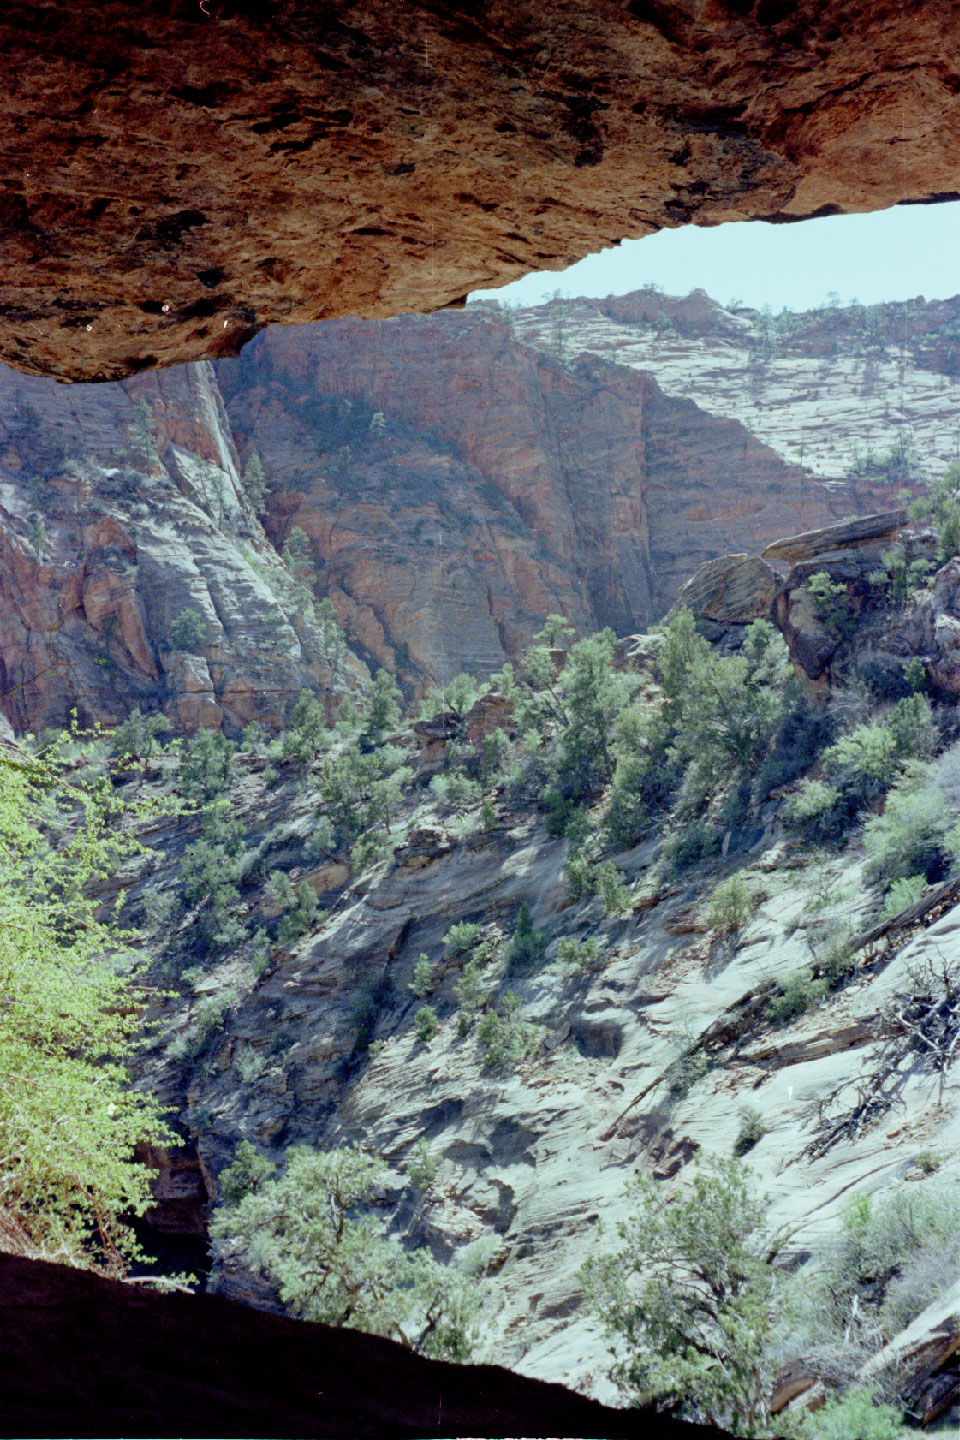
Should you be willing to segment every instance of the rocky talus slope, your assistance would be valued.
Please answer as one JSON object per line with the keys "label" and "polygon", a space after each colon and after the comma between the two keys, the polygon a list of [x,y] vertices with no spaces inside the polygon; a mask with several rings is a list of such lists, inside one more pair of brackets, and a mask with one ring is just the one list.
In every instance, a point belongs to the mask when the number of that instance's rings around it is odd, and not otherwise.
{"label": "rocky talus slope", "polygon": [[[570,840],[553,832],[533,793],[488,777],[483,817],[478,794],[453,807],[428,780],[479,756],[493,723],[510,725],[508,705],[487,699],[470,712],[400,731],[395,738],[419,778],[412,781],[384,859],[351,866],[340,850],[318,860],[307,847],[317,825],[316,774],[289,760],[272,774],[265,756],[241,755],[228,798],[251,858],[243,883],[244,924],[270,927],[278,912],[262,881],[273,866],[313,888],[328,908],[301,938],[277,943],[257,966],[242,945],[231,953],[197,950],[197,906],[170,910],[152,945],[183,989],[169,1010],[167,1042],[144,1057],[141,1078],[174,1104],[200,1155],[207,1205],[217,1200],[217,1175],[245,1137],[278,1161],[291,1143],[327,1147],[356,1139],[395,1167],[387,1200],[390,1230],[451,1260],[477,1240],[487,1245],[484,1351],[516,1369],[610,1399],[605,1340],[583,1302],[579,1266],[597,1249],[597,1220],[608,1228],[628,1213],[623,1185],[637,1169],[652,1175],[667,1197],[688,1181],[692,1161],[742,1146],[745,1111],[763,1115],[748,1152],[783,1238],[780,1263],[788,1270],[831,1252],[844,1208],[854,1195],[929,1194],[931,1186],[955,1186],[960,1164],[960,1122],[955,1081],[960,889],[951,875],[893,917],[877,922],[878,893],[858,829],[843,848],[814,849],[786,827],[782,788],[740,818],[715,819],[717,854],[665,870],[662,828],[610,858],[625,888],[613,906],[572,884]],[[792,571],[773,587],[741,586],[734,611],[717,604],[718,585],[700,575],[686,591],[728,649],[757,614],[794,618],[812,565],[838,578],[859,564],[862,582],[848,581],[857,630],[821,660],[820,679],[839,698],[849,691],[853,667],[879,655],[898,671],[918,653],[930,678],[942,733],[955,754],[956,651],[910,650],[909,636],[952,633],[960,613],[960,566],[953,560],[903,609],[864,599],[875,546],[888,543],[896,516],[769,547]],[[959,1320],[948,1295],[891,1344],[912,1386],[914,1412],[933,1422],[957,1404]],[[512,1063],[493,1060],[473,1029],[463,1033],[457,999],[464,966],[448,935],[462,921],[479,927],[483,1005],[493,1010],[514,989],[531,1046]],[[176,897],[182,845],[200,832],[169,826],[150,838],[155,854],[117,879],[138,914],[151,891]],[[822,1366],[784,1329],[778,1406],[822,1398]],[[212,1280],[219,1292],[273,1308],[277,1293],[222,1244]],[[705,897],[733,867],[749,893],[748,913],[732,928],[709,922]],[[621,673],[638,677],[642,696],[657,697],[656,644],[642,634],[617,647]],[[546,951],[529,969],[515,962],[508,942],[523,904]],[[426,1039],[417,1031],[416,963],[428,957],[438,1030]],[[422,1141],[438,1161],[432,1184],[418,1190],[401,1173]],[[594,947],[582,964],[563,962],[561,940]],[[784,999],[803,974],[815,989],[795,1006]],[[803,626],[783,626],[801,671]],[[152,761],[152,785],[171,783],[171,761]],[[864,1357],[863,1383],[882,1374],[884,1361]],[[726,571],[759,565],[734,556]]]}
{"label": "rocky talus slope", "polygon": [[563,0],[496,0],[452,6],[339,0],[318,12],[297,0],[274,0],[267,8],[231,0],[177,0],[131,7],[120,0],[32,1],[7,8],[0,26],[0,75],[10,103],[0,121],[0,147],[7,159],[0,223],[5,275],[0,293],[0,356],[23,371],[75,379],[114,379],[152,367],[230,353],[264,325],[354,315],[370,318],[443,307],[477,288],[568,263],[623,238],[683,224],[755,218],[790,220],[956,196],[959,129],[956,0],[904,5],[887,0],[807,0],[795,5],[601,0],[575,9]]}

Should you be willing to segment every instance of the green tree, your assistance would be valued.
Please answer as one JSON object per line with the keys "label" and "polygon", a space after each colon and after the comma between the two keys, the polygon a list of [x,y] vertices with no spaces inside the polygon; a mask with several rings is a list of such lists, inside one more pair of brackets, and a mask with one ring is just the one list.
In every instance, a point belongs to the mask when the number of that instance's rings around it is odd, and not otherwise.
{"label": "green tree", "polygon": [[401,716],[401,694],[395,676],[382,667],[364,688],[364,701],[366,712],[363,734],[375,743],[381,743],[386,735],[398,726]]}
{"label": "green tree", "polygon": [[144,716],[137,707],[115,729],[111,738],[111,753],[119,758],[124,756],[141,758],[152,755],[157,744],[157,737],[170,731],[172,727],[169,719],[160,712]]}
{"label": "green tree", "polygon": [[662,1187],[643,1174],[627,1187],[633,1205],[629,1218],[616,1224],[620,1247],[615,1253],[590,1257],[580,1272],[588,1301],[603,1321],[617,1358],[610,1376],[631,1400],[676,1409],[684,1416],[746,1436],[764,1432],[772,1376],[764,1356],[776,1322],[770,1236],[765,1222],[766,1201],[755,1193],[750,1173],[738,1159],[716,1159],[699,1167],[687,1189],[665,1204]]}
{"label": "green tree", "polygon": [[131,453],[136,457],[150,464],[157,462],[159,458],[151,405],[144,397],[135,403],[133,418],[127,428],[128,445]]}
{"label": "green tree", "polygon": [[326,724],[326,714],[323,701],[311,691],[304,689],[300,694],[294,710],[292,730],[283,736],[282,749],[284,756],[293,756],[305,764],[309,764],[330,749],[333,739],[332,734]]}
{"label": "green tree", "polygon": [[175,649],[196,652],[202,651],[207,646],[207,627],[203,616],[197,611],[188,607],[179,613],[171,623],[169,634],[170,644]]}
{"label": "green tree", "polygon": [[243,471],[241,481],[243,490],[255,514],[261,516],[265,513],[267,496],[271,493],[270,488],[266,483],[264,469],[258,453],[253,451]]}
{"label": "green tree", "polygon": [[395,1238],[384,1235],[382,1223],[372,1207],[389,1174],[385,1162],[352,1146],[322,1153],[298,1146],[287,1150],[283,1175],[262,1179],[237,1202],[215,1213],[210,1232],[217,1246],[239,1249],[249,1267],[278,1286],[282,1300],[296,1316],[386,1336],[433,1358],[462,1361],[468,1359],[474,1342],[474,1317],[478,1307],[476,1292],[460,1276],[435,1262],[426,1249],[406,1252]]}
{"label": "green tree", "polygon": [[316,617],[320,628],[323,651],[334,674],[336,674],[346,649],[346,641],[344,633],[338,622],[334,605],[331,597],[325,596],[316,608]]}
{"label": "green tree", "polygon": [[179,771],[179,788],[184,798],[195,803],[206,804],[228,787],[232,777],[234,753],[234,745],[221,732],[202,729],[196,733],[182,753]]}
{"label": "green tree", "polygon": [[960,463],[955,462],[942,475],[927,486],[926,492],[913,501],[910,507],[911,517],[918,520],[930,519],[939,534],[938,560],[942,563],[960,553]]}
{"label": "green tree", "polygon": [[137,1247],[126,1218],[143,1213],[152,1200],[147,1167],[133,1160],[136,1142],[172,1143],[154,1098],[130,1087],[127,1065],[138,1038],[144,1001],[126,935],[102,915],[101,903],[89,893],[136,850],[118,800],[106,783],[78,789],[66,784],[53,765],[5,755],[0,762],[0,990],[0,1209],[6,1240],[27,1254],[120,1273]]}

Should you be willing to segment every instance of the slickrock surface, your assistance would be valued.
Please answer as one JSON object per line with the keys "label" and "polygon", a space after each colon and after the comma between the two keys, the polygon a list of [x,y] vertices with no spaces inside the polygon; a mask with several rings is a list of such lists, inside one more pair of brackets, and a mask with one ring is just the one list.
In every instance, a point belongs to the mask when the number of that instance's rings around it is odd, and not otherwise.
{"label": "slickrock surface", "polygon": [[[829,1241],[851,1193],[923,1181],[914,1159],[931,1148],[944,1154],[943,1184],[955,1183],[959,1116],[955,1092],[919,1063],[906,1071],[891,1109],[829,1142],[828,1129],[874,1083],[884,1008],[959,944],[960,916],[955,896],[901,934],[883,937],[856,982],[785,1025],[773,1025],[765,1011],[778,982],[816,957],[845,926],[868,927],[873,903],[861,885],[860,854],[807,857],[782,841],[753,862],[754,911],[740,935],[728,943],[704,932],[697,903],[670,887],[629,918],[605,918],[599,899],[571,901],[564,871],[569,843],[548,835],[542,823],[503,821],[495,831],[457,840],[425,803],[414,829],[431,839],[414,865],[386,863],[342,890],[320,932],[276,954],[276,968],[243,995],[199,1066],[181,1081],[160,1056],[151,1059],[143,1078],[189,1116],[202,1116],[201,1155],[217,1173],[244,1136],[278,1159],[289,1144],[330,1145],[356,1139],[401,1169],[422,1136],[441,1165],[428,1195],[402,1191],[393,1226],[446,1259],[481,1237],[491,1247],[496,1299],[486,1310],[485,1356],[612,1400],[604,1339],[584,1306],[578,1267],[598,1246],[595,1221],[602,1216],[608,1242],[628,1207],[623,1187],[638,1164],[664,1182],[665,1197],[697,1153],[731,1154],[745,1107],[759,1107],[768,1128],[748,1160],[772,1200],[771,1223],[790,1232],[784,1256],[799,1258]],[[600,971],[564,975],[555,968],[505,977],[502,959],[483,973],[490,992],[508,983],[521,994],[524,1018],[545,1027],[542,1055],[511,1070],[486,1069],[474,1037],[457,1038],[453,967],[431,999],[444,1020],[430,1045],[417,1043],[412,1018],[420,1003],[408,990],[419,954],[440,955],[444,931],[461,918],[509,929],[524,898],[553,955],[556,937],[592,935],[604,960]],[[309,834],[311,802],[287,788],[263,795],[252,776],[232,800],[240,820]],[[215,1282],[226,1295],[263,1304],[264,1289],[225,1252]],[[656,839],[615,860],[630,884],[642,882],[658,846]],[[198,1001],[241,979],[229,957],[197,982]],[[356,1050],[356,1014],[366,995],[377,1007],[369,1050]],[[190,1022],[185,1008],[174,1022],[174,1035]],[[163,867],[150,883],[169,883]]]}
{"label": "slickrock surface", "polygon": [[[572,358],[586,351],[654,374],[665,394],[691,399],[712,414],[738,419],[761,441],[826,484],[851,483],[862,501],[850,510],[886,509],[896,490],[877,491],[877,482],[936,476],[960,455],[960,297],[927,303],[922,299],[869,306],[832,306],[793,315],[765,315],[730,300],[725,307],[699,289],[680,299],[649,289],[605,300],[576,298],[512,313],[518,335],[550,352]],[[814,516],[801,530],[822,523]]]}
{"label": "slickrock surface", "polygon": [[457,1366],[424,1359],[394,1343],[355,1331],[290,1320],[209,1296],[163,1296],[64,1267],[0,1254],[0,1420],[6,1433],[27,1436],[293,1436],[312,1437],[529,1435],[631,1437],[670,1440],[716,1437],[721,1432],[632,1411],[614,1410],[554,1385],[519,1376],[495,1366]]}
{"label": "slickrock surface", "polygon": [[426,1],[340,0],[319,10],[298,0],[163,0],[132,6],[124,0],[32,0],[6,8],[0,25],[1,149],[5,160],[0,216],[4,277],[0,292],[0,357],[27,372],[77,379],[117,378],[149,367],[229,353],[266,323],[432,310],[532,269],[557,268],[615,241],[676,225],[754,218],[793,219],[946,198],[960,191],[960,74],[957,0],[805,0],[788,6],[768,0],[632,1],[490,0],[438,7]]}

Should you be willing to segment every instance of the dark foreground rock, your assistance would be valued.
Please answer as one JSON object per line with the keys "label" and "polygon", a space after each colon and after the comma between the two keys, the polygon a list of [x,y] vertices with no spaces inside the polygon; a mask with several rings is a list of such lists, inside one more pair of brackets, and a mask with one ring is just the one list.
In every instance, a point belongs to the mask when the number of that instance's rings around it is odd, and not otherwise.
{"label": "dark foreground rock", "polygon": [[75,1270],[4,1254],[0,1258],[0,1425],[4,1434],[51,1437],[244,1436],[352,1437],[371,1436],[585,1436],[680,1440],[719,1433],[638,1412],[613,1410],[565,1389],[490,1366],[456,1366],[423,1359],[384,1339],[265,1314],[216,1297],[158,1294]]}

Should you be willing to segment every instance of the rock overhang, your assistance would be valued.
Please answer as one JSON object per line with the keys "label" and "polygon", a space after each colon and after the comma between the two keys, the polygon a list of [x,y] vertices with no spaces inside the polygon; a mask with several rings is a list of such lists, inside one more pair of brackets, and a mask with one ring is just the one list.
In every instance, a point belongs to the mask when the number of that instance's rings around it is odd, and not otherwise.
{"label": "rock overhang", "polygon": [[951,198],[960,192],[960,2],[929,6],[870,0],[680,0],[606,0],[575,8],[560,0],[471,0],[443,7],[427,0],[310,6],[299,0],[176,0],[131,7],[120,0],[31,1],[0,19],[0,65],[7,102],[0,120],[0,145],[7,161],[0,201],[4,272],[0,285],[0,358],[23,371],[73,380],[113,379],[158,366],[232,353],[264,325],[349,315],[370,318],[455,305],[472,289],[506,283],[531,270],[558,268],[607,245],[669,227],[744,219],[789,220]]}

